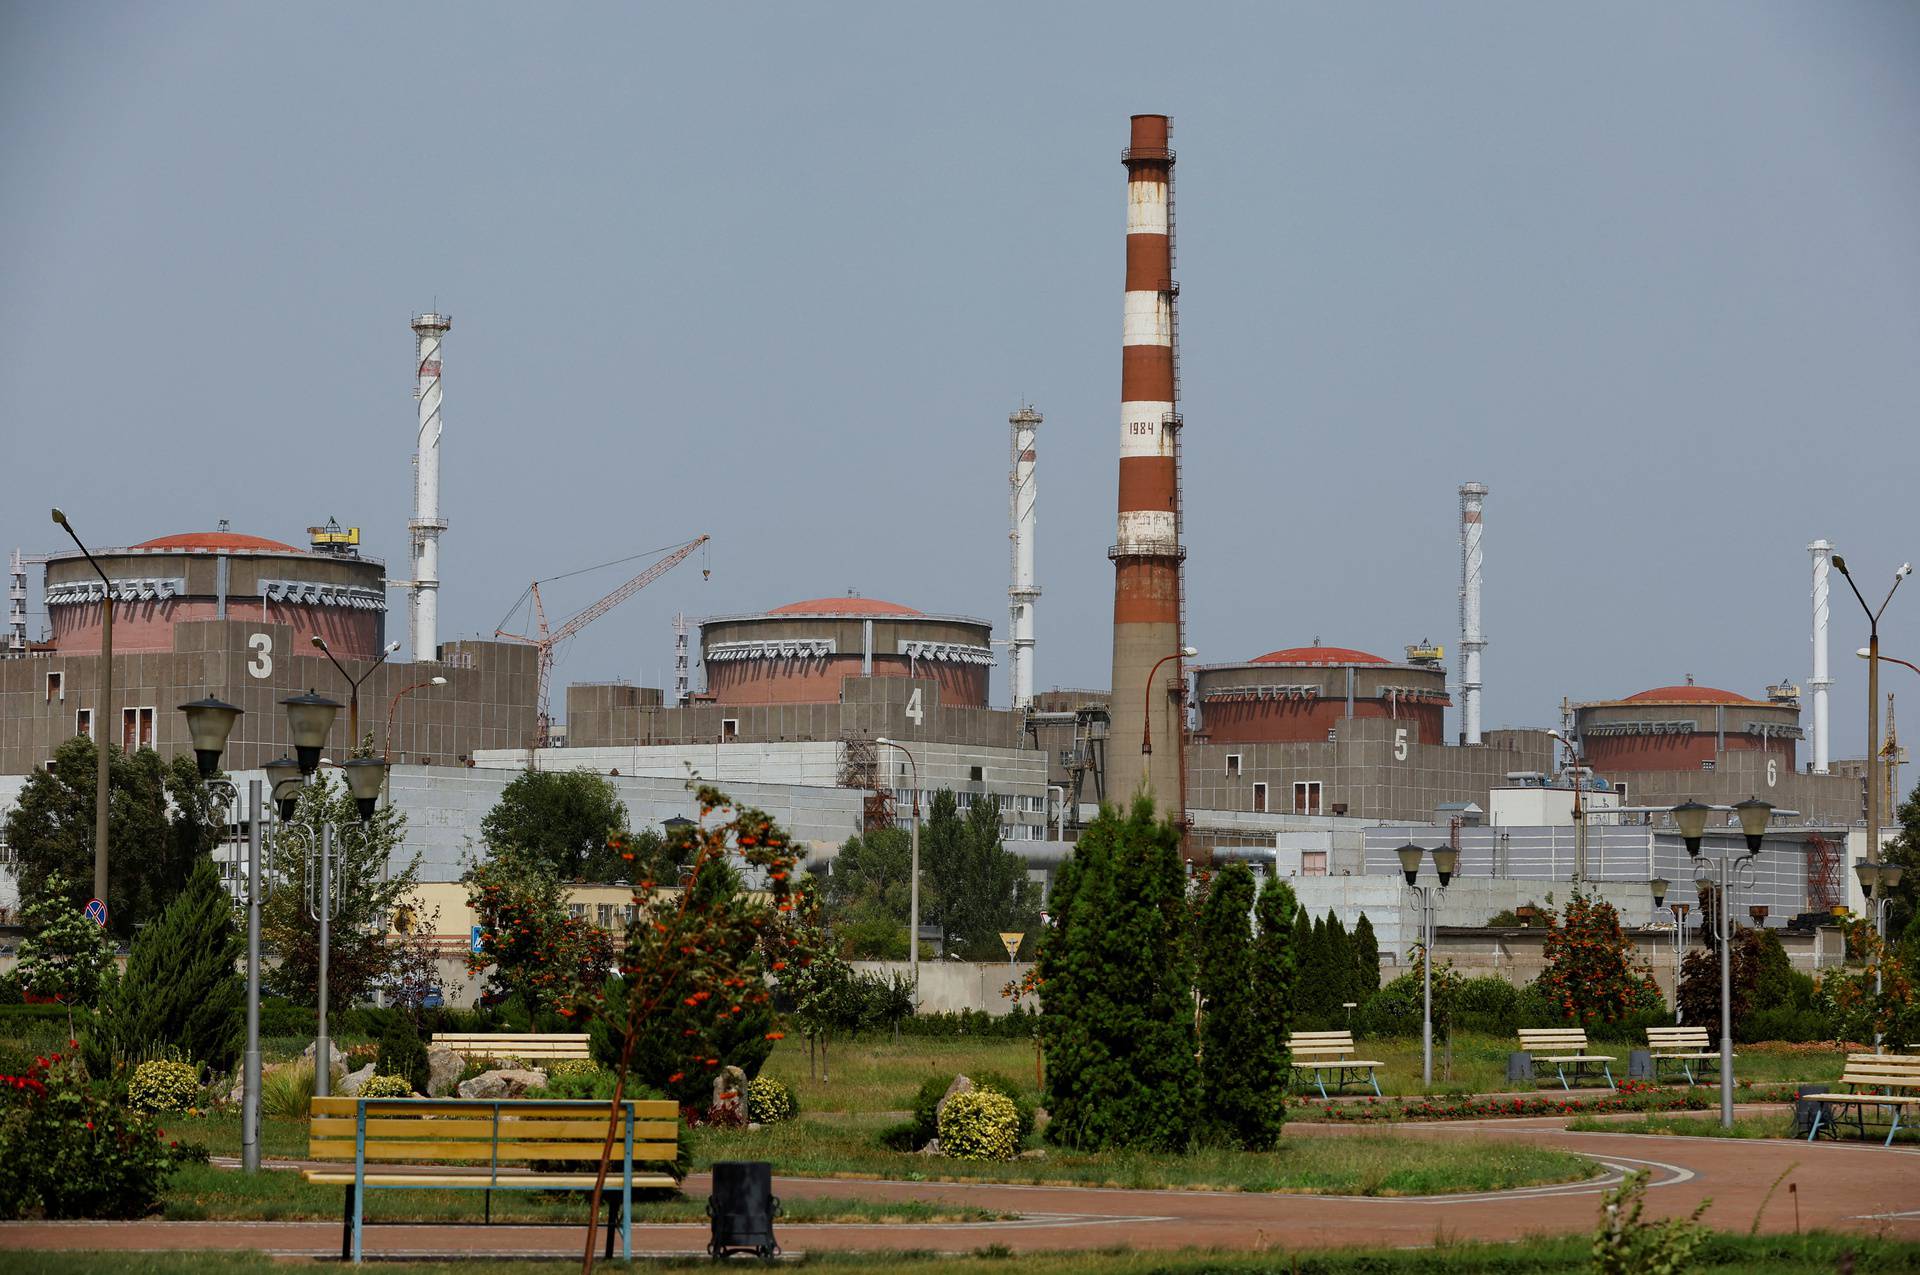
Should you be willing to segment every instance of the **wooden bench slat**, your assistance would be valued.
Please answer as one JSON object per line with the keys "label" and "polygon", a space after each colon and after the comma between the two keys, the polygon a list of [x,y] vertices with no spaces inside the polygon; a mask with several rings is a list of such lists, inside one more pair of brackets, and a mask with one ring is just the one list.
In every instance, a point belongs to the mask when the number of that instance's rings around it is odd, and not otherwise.
{"label": "wooden bench slat", "polygon": [[[483,1175],[398,1173],[387,1171],[370,1171],[363,1175],[363,1181],[371,1186],[503,1190],[514,1189],[537,1190],[557,1189],[590,1190],[595,1182],[597,1174],[530,1174],[517,1171],[492,1178]],[[303,1174],[307,1181],[320,1185],[352,1186],[356,1180],[352,1171],[309,1170]],[[635,1172],[632,1181],[636,1188],[674,1188],[679,1183],[670,1176]]]}
{"label": "wooden bench slat", "polygon": [[[368,1139],[386,1141],[415,1137],[434,1140],[491,1139],[496,1127],[490,1119],[439,1119],[423,1120],[369,1116],[366,1125]],[[503,1116],[497,1127],[503,1141],[532,1140],[549,1141],[577,1138],[595,1140],[604,1137],[608,1119],[528,1120]],[[354,1139],[358,1122],[351,1117],[315,1117],[310,1120],[309,1137]],[[677,1125],[672,1121],[636,1120],[634,1126],[636,1140],[673,1139],[677,1134]],[[618,1122],[617,1137],[624,1138],[625,1119]]]}
{"label": "wooden bench slat", "polygon": [[[369,1118],[436,1116],[473,1118],[490,1112],[494,1100],[480,1099],[454,1100],[369,1100]],[[579,1120],[594,1110],[574,1104],[571,1100],[520,1099],[511,1101],[512,1117],[518,1119],[542,1119]],[[678,1120],[678,1105],[671,1100],[651,1099],[625,1099],[622,1105],[632,1107],[637,1118]],[[314,1115],[355,1117],[359,1097],[331,1096],[310,1098],[310,1112]],[[608,1100],[601,1109],[611,1109],[612,1103]]]}
{"label": "wooden bench slat", "polygon": [[[366,1160],[421,1162],[439,1160],[478,1162],[520,1160],[599,1160],[602,1149],[601,1142],[521,1143],[494,1143],[480,1140],[460,1142],[367,1142],[364,1154]],[[309,1140],[309,1158],[352,1161],[356,1158],[356,1145],[354,1140]],[[677,1143],[635,1141],[634,1160],[673,1161],[678,1155]],[[615,1159],[624,1159],[624,1141],[615,1141]]]}

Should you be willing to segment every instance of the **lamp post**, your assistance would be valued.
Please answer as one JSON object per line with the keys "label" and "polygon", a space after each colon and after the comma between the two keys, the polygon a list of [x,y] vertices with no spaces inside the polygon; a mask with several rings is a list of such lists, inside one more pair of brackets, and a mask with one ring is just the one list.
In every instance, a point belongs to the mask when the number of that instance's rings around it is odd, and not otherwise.
{"label": "lamp post", "polygon": [[1904,578],[1913,572],[1912,563],[1905,563],[1896,571],[1894,582],[1877,610],[1869,605],[1850,575],[1844,557],[1836,553],[1831,561],[1846,581],[1869,619],[1870,637],[1866,654],[1868,669],[1867,723],[1868,727],[1866,808],[1867,812],[1867,850],[1870,861],[1878,858],[1880,818],[1879,803],[1879,744],[1877,719],[1879,646],[1878,621]]}
{"label": "lamp post", "polygon": [[385,724],[383,758],[390,766],[393,722],[398,703],[405,696],[415,691],[431,686],[437,687],[447,685],[447,678],[437,675],[427,680],[414,683],[399,690],[391,698]]}
{"label": "lamp post", "polygon": [[323,652],[350,686],[349,713],[350,750],[358,748],[360,743],[358,708],[358,690],[361,684],[394,653],[399,649],[401,644],[397,641],[388,644],[359,678],[354,678],[334,655],[324,638],[317,634],[311,636],[311,643]]}
{"label": "lamp post", "polygon": [[1676,1027],[1682,1020],[1682,1011],[1678,995],[1683,971],[1683,957],[1687,942],[1691,905],[1685,902],[1676,901],[1667,906],[1675,921],[1673,956],[1674,1006],[1674,1019]]}
{"label": "lamp post", "polygon": [[[1408,888],[1419,897],[1422,907],[1423,995],[1423,1087],[1432,1088],[1432,1025],[1431,976],[1433,957],[1435,901],[1436,886],[1421,886],[1417,880],[1422,858],[1429,852],[1417,844],[1407,843],[1397,851]],[[1437,890],[1444,892],[1458,864],[1458,851],[1449,846],[1441,846],[1430,851],[1438,880]]]}
{"label": "lamp post", "polygon": [[914,1007],[916,1015],[919,1007],[918,984],[919,958],[919,891],[920,881],[919,836],[921,791],[917,773],[917,763],[911,751],[903,745],[887,737],[878,737],[875,742],[880,745],[897,749],[906,757],[911,768],[913,791],[912,821],[910,825],[910,903],[909,936],[910,979],[913,989]]}
{"label": "lamp post", "polygon": [[110,763],[108,753],[107,719],[113,705],[113,585],[106,573],[80,539],[61,509],[51,509],[52,520],[67,532],[103,583],[100,675],[97,707],[93,716],[93,732],[97,756],[93,897],[106,904],[108,896],[109,792]]}
{"label": "lamp post", "polygon": [[1731,1022],[1731,888],[1743,876],[1750,884],[1774,806],[1754,797],[1731,808],[1738,816],[1746,844],[1746,855],[1737,857],[1722,849],[1711,862],[1702,862],[1701,845],[1708,816],[1715,808],[1692,800],[1673,808],[1671,812],[1696,872],[1696,881],[1718,875],[1717,928],[1719,937],[1721,985],[1720,1054],[1721,1125],[1730,1130],[1733,1125],[1733,1026]]}
{"label": "lamp post", "polygon": [[1573,742],[1558,730],[1548,730],[1547,734],[1560,742],[1566,751],[1573,782],[1573,818],[1575,830],[1575,858],[1574,875],[1577,880],[1583,880],[1587,873],[1587,842],[1586,815],[1582,800],[1582,772],[1584,765]]}
{"label": "lamp post", "polygon": [[[260,936],[263,887],[261,860],[262,783],[258,779],[249,781],[248,824],[249,857],[244,902],[247,912],[246,1036],[242,1078],[242,1162],[245,1172],[257,1172],[260,1167],[259,1137],[261,1066],[260,1035]],[[237,790],[230,781],[215,779],[221,758],[241,709],[210,696],[178,707],[186,717],[200,775],[210,791],[223,792],[237,803]]]}
{"label": "lamp post", "polygon": [[1153,666],[1146,682],[1143,707],[1143,717],[1142,754],[1151,754],[1152,750],[1150,737],[1151,715],[1151,695],[1153,684],[1160,668],[1169,661],[1184,658],[1191,659],[1198,655],[1197,649],[1187,645],[1174,653],[1163,657]]}
{"label": "lamp post", "polygon": [[[1886,938],[1886,921],[1890,892],[1899,885],[1904,873],[1902,865],[1877,861],[1871,858],[1855,862],[1854,868],[1867,900],[1875,933],[1882,945],[1883,950],[1875,964],[1875,996],[1881,995],[1883,984],[1884,946]],[[1882,1034],[1876,1030],[1875,1043],[1878,1049]]]}
{"label": "lamp post", "polygon": [[[1649,879],[1649,886],[1652,897],[1652,907],[1650,912],[1649,927],[1652,927],[1663,906],[1666,894],[1672,882],[1667,879],[1658,876]],[[1677,1003],[1678,984],[1677,957],[1674,985],[1674,999]],[[1677,952],[1677,935],[1676,937],[1676,954]]]}

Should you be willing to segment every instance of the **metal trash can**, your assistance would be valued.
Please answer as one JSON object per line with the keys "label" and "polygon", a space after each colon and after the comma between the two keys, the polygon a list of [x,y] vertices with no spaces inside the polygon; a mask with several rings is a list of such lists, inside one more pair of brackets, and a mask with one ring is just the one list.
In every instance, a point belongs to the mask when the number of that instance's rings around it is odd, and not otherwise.
{"label": "metal trash can", "polygon": [[[1813,1127],[1816,1109],[1823,1104],[1806,1101],[1808,1095],[1830,1092],[1830,1086],[1809,1084],[1796,1087],[1796,1100],[1794,1104],[1792,1134],[1797,1137],[1805,1137]],[[1824,1116],[1822,1123],[1826,1123]]]}
{"label": "metal trash can", "polygon": [[1507,1067],[1506,1079],[1511,1082],[1532,1082],[1535,1078],[1532,1058],[1530,1052],[1524,1051],[1509,1052]]}
{"label": "metal trash can", "polygon": [[1628,1075],[1629,1079],[1652,1081],[1656,1078],[1651,1052],[1647,1049],[1632,1049],[1629,1054]]}
{"label": "metal trash can", "polygon": [[706,1209],[711,1222],[711,1237],[708,1247],[709,1256],[719,1261],[736,1253],[750,1253],[766,1261],[781,1253],[773,1232],[773,1219],[780,1214],[780,1201],[771,1193],[771,1166],[769,1162],[716,1162],[712,1167],[712,1188]]}

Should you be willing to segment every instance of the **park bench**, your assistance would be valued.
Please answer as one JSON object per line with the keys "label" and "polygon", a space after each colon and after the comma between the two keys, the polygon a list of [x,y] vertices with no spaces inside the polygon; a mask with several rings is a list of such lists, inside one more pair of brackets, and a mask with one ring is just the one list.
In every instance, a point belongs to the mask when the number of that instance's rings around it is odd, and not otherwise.
{"label": "park bench", "polygon": [[1565,1090],[1570,1088],[1566,1072],[1571,1066],[1577,1079],[1583,1070],[1590,1072],[1597,1063],[1610,1088],[1617,1088],[1611,1074],[1610,1065],[1615,1056],[1590,1053],[1585,1031],[1579,1028],[1555,1028],[1527,1029],[1518,1030],[1520,1049],[1531,1056],[1536,1073],[1542,1064],[1552,1065]]}
{"label": "park bench", "polygon": [[[501,1191],[592,1191],[612,1110],[608,1101],[571,1100],[315,1097],[311,1099],[308,1159],[347,1162],[338,1167],[308,1168],[303,1175],[312,1183],[345,1187],[341,1259],[361,1263],[366,1192],[379,1188],[485,1191],[485,1220],[490,1222],[492,1192]],[[631,1205],[635,1188],[672,1188],[678,1184],[668,1171],[677,1157],[678,1112],[671,1100],[628,1100],[616,1132],[605,1187],[608,1208],[607,1255],[610,1260],[615,1229],[619,1232],[623,1257],[631,1257]],[[544,1167],[555,1161],[567,1166],[558,1171]]]}
{"label": "park bench", "polygon": [[586,1033],[434,1033],[431,1047],[456,1052],[470,1059],[518,1060],[532,1062],[581,1059],[590,1059],[590,1036]]}
{"label": "park bench", "polygon": [[1712,1063],[1717,1068],[1720,1058],[1719,1050],[1711,1048],[1706,1027],[1648,1027],[1646,1031],[1654,1080],[1659,1083],[1662,1063],[1677,1063],[1685,1075],[1689,1085],[1695,1084],[1693,1063]]}
{"label": "park bench", "polygon": [[1854,1127],[1863,1138],[1869,1110],[1888,1113],[1890,1125],[1883,1145],[1890,1146],[1902,1123],[1902,1112],[1920,1106],[1920,1055],[1854,1054],[1849,1056],[1840,1082],[1849,1086],[1849,1092],[1809,1094],[1802,1100],[1816,1104],[1808,1139],[1811,1143],[1824,1125],[1836,1139],[1845,1111],[1852,1111]]}
{"label": "park bench", "polygon": [[1356,1047],[1351,1030],[1290,1033],[1287,1042],[1294,1072],[1308,1072],[1324,1100],[1328,1095],[1325,1087],[1326,1073],[1333,1072],[1337,1092],[1342,1092],[1347,1082],[1371,1083],[1375,1096],[1381,1095],[1375,1070],[1384,1064],[1355,1057]]}

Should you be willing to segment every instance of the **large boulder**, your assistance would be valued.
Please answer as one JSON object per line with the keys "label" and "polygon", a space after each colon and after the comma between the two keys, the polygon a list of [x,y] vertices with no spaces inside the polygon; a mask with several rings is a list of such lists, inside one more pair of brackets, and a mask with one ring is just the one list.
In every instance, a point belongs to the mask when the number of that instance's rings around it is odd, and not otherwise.
{"label": "large boulder", "polygon": [[956,1076],[936,1106],[935,1117],[935,1129],[939,1127],[940,1118],[951,1099],[960,1094],[971,1092],[976,1086],[964,1073]]}
{"label": "large boulder", "polygon": [[348,1074],[340,1080],[335,1090],[338,1095],[347,1097],[358,1096],[376,1072],[376,1064],[369,1063],[358,1070]]}
{"label": "large boulder", "polygon": [[[345,1053],[331,1038],[328,1043],[331,1066],[330,1075],[337,1076],[345,1073]],[[303,1053],[302,1058],[309,1064],[315,1064],[319,1043],[317,1039],[309,1043]],[[318,1069],[316,1064],[316,1074]]]}
{"label": "large boulder", "polygon": [[713,1122],[723,1124],[746,1123],[746,1105],[745,1094],[747,1079],[742,1068],[730,1065],[722,1068],[712,1083],[712,1104],[709,1115]]}
{"label": "large boulder", "polygon": [[548,1074],[542,1069],[492,1069],[458,1085],[457,1093],[463,1098],[497,1099],[522,1097],[531,1089],[545,1086]]}
{"label": "large boulder", "polygon": [[445,1095],[453,1090],[465,1065],[465,1057],[456,1051],[435,1048],[428,1051],[428,1095],[436,1097]]}

